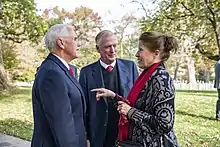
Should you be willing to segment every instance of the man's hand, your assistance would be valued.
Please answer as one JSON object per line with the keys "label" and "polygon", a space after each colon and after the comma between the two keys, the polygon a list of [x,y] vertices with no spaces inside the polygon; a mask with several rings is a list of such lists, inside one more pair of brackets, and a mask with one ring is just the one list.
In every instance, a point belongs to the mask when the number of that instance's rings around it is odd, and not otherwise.
{"label": "man's hand", "polygon": [[96,88],[98,89],[93,89],[90,91],[95,92],[96,92],[96,99],[99,100],[100,100],[101,97],[113,97],[111,98],[115,97],[116,94],[112,91],[104,88]]}

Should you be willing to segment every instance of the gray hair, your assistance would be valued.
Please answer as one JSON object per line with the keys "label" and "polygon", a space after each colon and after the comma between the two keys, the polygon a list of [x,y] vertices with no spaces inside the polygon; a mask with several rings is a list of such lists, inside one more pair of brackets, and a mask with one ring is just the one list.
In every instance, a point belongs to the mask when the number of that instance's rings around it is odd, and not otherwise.
{"label": "gray hair", "polygon": [[95,39],[96,45],[100,45],[101,40],[105,37],[111,36],[115,36],[116,34],[108,30],[104,30],[100,32],[96,35]]}
{"label": "gray hair", "polygon": [[45,40],[44,38],[46,48],[50,51],[54,50],[55,48],[56,50],[56,44],[57,46],[56,42],[58,38],[63,37],[68,37],[69,35],[69,31],[68,29],[70,26],[66,24],[55,24],[57,25],[52,25],[54,26],[50,27],[45,36]]}

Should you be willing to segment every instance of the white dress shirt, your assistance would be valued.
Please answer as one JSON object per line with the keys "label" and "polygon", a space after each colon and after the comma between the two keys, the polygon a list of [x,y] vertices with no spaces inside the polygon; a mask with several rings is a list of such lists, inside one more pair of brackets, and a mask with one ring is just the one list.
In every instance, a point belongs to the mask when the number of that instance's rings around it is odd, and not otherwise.
{"label": "white dress shirt", "polygon": [[52,54],[55,56],[66,66],[69,71],[70,68],[67,62],[63,59],[55,54]]}
{"label": "white dress shirt", "polygon": [[114,69],[115,63],[116,65],[116,60],[112,63],[109,65],[108,65],[105,63],[100,59],[99,61],[100,61],[101,66],[105,68],[105,70],[108,66],[112,66]]}

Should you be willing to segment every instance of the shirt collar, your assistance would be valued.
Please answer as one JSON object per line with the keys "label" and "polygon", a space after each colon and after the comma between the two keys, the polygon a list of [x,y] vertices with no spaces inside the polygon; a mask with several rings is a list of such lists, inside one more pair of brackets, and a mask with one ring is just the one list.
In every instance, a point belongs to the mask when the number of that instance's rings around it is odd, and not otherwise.
{"label": "shirt collar", "polygon": [[116,65],[116,60],[112,63],[109,65],[105,63],[100,59],[99,61],[100,61],[101,66],[105,68],[105,70],[108,66],[112,66],[114,69],[115,63]]}
{"label": "shirt collar", "polygon": [[67,62],[63,59],[55,54],[52,54],[55,56],[66,66],[69,71],[70,68]]}

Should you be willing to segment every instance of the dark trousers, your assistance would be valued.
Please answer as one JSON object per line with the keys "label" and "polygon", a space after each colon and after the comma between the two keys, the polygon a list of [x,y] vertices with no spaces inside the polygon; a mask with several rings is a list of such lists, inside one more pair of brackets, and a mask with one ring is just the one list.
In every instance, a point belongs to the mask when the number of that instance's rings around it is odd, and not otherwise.
{"label": "dark trousers", "polygon": [[216,105],[216,118],[220,118],[220,89],[217,89],[218,93],[218,99]]}
{"label": "dark trousers", "polygon": [[108,119],[107,130],[105,140],[103,147],[115,147],[116,145],[118,133],[118,128],[119,118],[119,114],[112,101],[109,98],[108,103]]}

